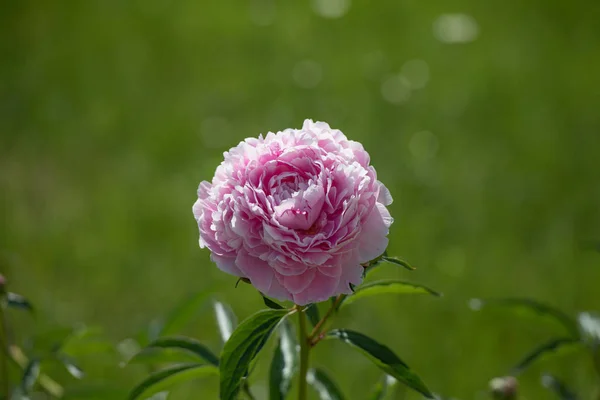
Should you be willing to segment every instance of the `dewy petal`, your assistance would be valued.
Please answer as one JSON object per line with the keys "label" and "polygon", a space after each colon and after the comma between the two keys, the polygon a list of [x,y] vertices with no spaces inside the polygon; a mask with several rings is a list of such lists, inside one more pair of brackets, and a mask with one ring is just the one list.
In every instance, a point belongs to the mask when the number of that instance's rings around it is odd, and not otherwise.
{"label": "dewy petal", "polygon": [[217,266],[221,270],[235,276],[244,277],[244,273],[240,271],[236,264],[236,256],[234,255],[229,257],[225,256],[220,256],[212,253],[210,258]]}
{"label": "dewy petal", "polygon": [[379,192],[378,196],[377,201],[378,202],[385,206],[391,205],[393,201],[391,194],[385,185],[379,181],[376,182],[379,186]]}
{"label": "dewy petal", "polygon": [[307,270],[303,273],[298,275],[292,276],[283,276],[283,285],[290,293],[295,294],[299,293],[307,289],[311,284],[315,276],[316,270],[313,268]]}
{"label": "dewy petal", "polygon": [[241,271],[251,282],[257,289],[267,295],[269,295],[272,283],[274,279],[274,272],[270,266],[264,261],[250,255],[244,249],[238,252],[236,260],[236,265]]}
{"label": "dewy petal", "polygon": [[388,244],[388,240],[387,236],[389,229],[381,214],[379,207],[375,206],[364,223],[360,234],[358,238],[358,250],[360,259],[359,262],[364,263],[374,259],[381,255],[386,249]]}
{"label": "dewy petal", "polygon": [[338,285],[338,278],[329,276],[316,272],[311,284],[304,291],[297,293],[292,293],[294,303],[301,305],[305,305],[309,303],[325,301],[326,300],[335,294],[335,290]]}

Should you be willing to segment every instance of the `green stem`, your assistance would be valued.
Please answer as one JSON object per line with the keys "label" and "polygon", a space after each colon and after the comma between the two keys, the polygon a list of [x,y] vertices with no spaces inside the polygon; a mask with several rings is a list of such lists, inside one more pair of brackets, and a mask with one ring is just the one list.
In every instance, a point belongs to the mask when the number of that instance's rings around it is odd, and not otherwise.
{"label": "green stem", "polygon": [[337,308],[341,302],[347,295],[342,294],[339,295],[323,317],[315,326],[309,336],[308,340],[312,343],[319,334],[323,326],[328,319]]}
{"label": "green stem", "polygon": [[9,399],[10,395],[8,378],[8,348],[6,323],[4,313],[1,293],[0,295],[0,348],[1,346],[0,355],[1,359],[0,364],[0,381],[2,381],[2,387],[0,388],[0,392],[3,396],[3,398]]}
{"label": "green stem", "polygon": [[306,317],[303,306],[296,306],[299,317],[299,334],[298,332],[300,347],[300,366],[299,377],[298,400],[307,400],[307,378],[310,348],[306,330]]}

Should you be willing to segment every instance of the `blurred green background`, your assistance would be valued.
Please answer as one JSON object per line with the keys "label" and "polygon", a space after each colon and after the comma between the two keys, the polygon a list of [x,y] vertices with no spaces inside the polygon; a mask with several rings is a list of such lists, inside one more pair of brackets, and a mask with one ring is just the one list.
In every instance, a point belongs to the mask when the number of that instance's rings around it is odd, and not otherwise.
{"label": "blurred green background", "polygon": [[[247,284],[234,289],[235,278],[220,272],[198,246],[197,228],[191,211],[199,181],[210,180],[224,152],[246,137],[302,125],[304,118],[326,121],[366,147],[379,174],[394,196],[390,254],[404,257],[419,267],[413,274],[388,266],[377,271],[377,277],[402,277],[427,284],[445,293],[445,298],[383,297],[355,304],[339,316],[338,325],[358,329],[389,345],[438,393],[462,399],[481,398],[490,378],[503,374],[538,342],[559,335],[561,328],[501,312],[473,312],[466,306],[471,297],[528,296],[573,312],[600,309],[600,255],[581,244],[600,237],[600,2],[584,0],[480,1],[361,0],[170,2],[155,0],[62,2],[4,1],[0,15],[0,270],[8,277],[12,290],[26,295],[38,307],[38,319],[10,314],[18,343],[34,332],[81,323],[101,327],[113,343],[134,336],[191,294],[208,289],[244,318],[263,306],[260,298]],[[333,375],[350,399],[364,399],[381,374],[363,357],[332,342],[318,345],[313,360]],[[594,378],[591,362],[583,353],[537,364],[520,378],[527,399],[553,398],[539,386],[540,371],[553,371],[583,393],[590,393]],[[88,375],[82,383],[130,388],[147,374],[143,368],[118,366],[110,354],[84,356],[80,361]],[[208,305],[185,331],[219,351],[219,341]],[[178,388],[170,398],[217,398],[216,378]],[[264,398],[269,353],[265,353],[252,382],[258,398]],[[66,385],[82,385],[66,378]]]}

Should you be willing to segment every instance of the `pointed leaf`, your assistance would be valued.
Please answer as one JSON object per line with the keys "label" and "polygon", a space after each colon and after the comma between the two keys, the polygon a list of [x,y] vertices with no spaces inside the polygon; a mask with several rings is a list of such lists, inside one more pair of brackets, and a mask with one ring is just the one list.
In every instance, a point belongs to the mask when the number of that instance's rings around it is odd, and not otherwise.
{"label": "pointed leaf", "polygon": [[416,268],[411,265],[406,261],[402,259],[395,257],[391,257],[383,256],[382,258],[381,256],[381,261],[397,265],[402,267],[408,270],[415,270]]}
{"label": "pointed leaf", "polygon": [[578,396],[562,382],[557,378],[550,374],[543,374],[541,380],[543,386],[557,394],[561,400],[577,400]]}
{"label": "pointed leaf", "polygon": [[205,300],[209,292],[207,290],[193,295],[188,298],[175,308],[167,317],[160,331],[160,336],[167,336],[176,334],[180,334],[185,325],[191,321],[196,315],[200,306]]}
{"label": "pointed leaf", "polygon": [[343,329],[337,329],[329,332],[326,337],[338,339],[348,344],[357,349],[366,356],[376,365],[382,370],[404,384],[422,394],[428,398],[433,398],[432,394],[418,376],[394,353],[386,346],[379,343],[367,336],[354,331]]}
{"label": "pointed leaf", "polygon": [[441,294],[423,285],[408,282],[400,280],[390,279],[370,282],[362,285],[355,290],[354,294],[349,295],[342,304],[343,307],[363,298],[384,294],[427,294],[435,296],[441,296]]}
{"label": "pointed leaf", "polygon": [[284,307],[272,300],[263,295],[262,297],[264,303],[268,308],[277,310],[284,309]]}
{"label": "pointed leaf", "polygon": [[134,362],[138,356],[148,349],[154,349],[158,348],[163,349],[180,350],[188,352],[215,366],[219,366],[219,359],[210,349],[195,339],[179,336],[174,337],[160,338],[148,345],[146,349],[142,350],[142,352],[135,355],[130,362]]}
{"label": "pointed leaf", "polygon": [[307,374],[307,383],[311,385],[315,389],[319,396],[319,400],[343,400],[344,398],[339,388],[325,372],[319,369],[310,369]]}
{"label": "pointed leaf", "polygon": [[218,326],[221,336],[223,343],[227,342],[227,341],[236,327],[237,325],[237,318],[229,306],[224,303],[217,301],[215,301],[213,305],[214,310]]}
{"label": "pointed leaf", "polygon": [[8,292],[6,295],[7,306],[10,308],[22,309],[30,312],[34,311],[32,304],[24,297],[16,293]]}
{"label": "pointed leaf", "polygon": [[262,310],[252,315],[242,322],[234,332],[225,344],[221,354],[220,373],[220,400],[231,400],[235,399],[240,387],[242,379],[248,370],[251,362],[256,356],[262,348],[277,325],[288,312],[287,310]]}
{"label": "pointed leaf", "polygon": [[313,304],[308,305],[306,309],[305,310],[307,316],[313,327],[319,322],[320,318],[318,306],[316,303],[311,303]]}
{"label": "pointed leaf", "polygon": [[575,339],[569,338],[557,338],[559,339],[554,339],[537,347],[523,358],[513,369],[514,373],[517,374],[521,372],[527,368],[531,364],[539,358],[549,353],[553,353],[565,347],[578,346],[581,342]]}
{"label": "pointed leaf", "polygon": [[270,380],[269,382],[270,390],[269,400],[283,400],[289,392],[293,378],[298,369],[299,358],[298,353],[298,345],[295,333],[292,325],[288,320],[283,320],[278,329],[279,335],[279,343],[275,351],[270,368]]}
{"label": "pointed leaf", "polygon": [[40,372],[40,361],[37,359],[31,359],[27,365],[22,376],[21,383],[20,387],[25,394],[29,393],[34,386],[39,376]]}
{"label": "pointed leaf", "polygon": [[145,399],[170,388],[177,384],[204,377],[218,374],[218,370],[215,366],[209,365],[204,365],[196,363],[191,363],[187,364],[181,364],[156,372],[152,374],[132,390],[128,398],[129,400],[140,399]]}
{"label": "pointed leaf", "polygon": [[156,366],[163,366],[167,364],[194,363],[198,363],[200,360],[196,354],[178,349],[145,348],[144,348],[125,363],[122,363],[122,367],[128,364],[142,364]]}
{"label": "pointed leaf", "polygon": [[574,338],[579,338],[579,332],[576,321],[560,310],[540,302],[526,298],[506,298],[504,299],[490,299],[486,300],[478,299],[471,299],[469,303],[470,307],[474,310],[479,310],[484,307],[497,306],[508,307],[516,312],[525,313],[534,313],[535,315],[548,317],[562,325]]}

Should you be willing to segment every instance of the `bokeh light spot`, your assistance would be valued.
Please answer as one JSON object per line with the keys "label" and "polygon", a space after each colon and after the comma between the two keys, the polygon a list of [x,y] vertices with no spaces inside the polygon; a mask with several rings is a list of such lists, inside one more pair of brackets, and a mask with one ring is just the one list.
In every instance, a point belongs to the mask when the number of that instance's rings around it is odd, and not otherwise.
{"label": "bokeh light spot", "polygon": [[320,16],[326,18],[339,18],[346,14],[350,7],[350,0],[312,0],[312,7],[315,13]]}
{"label": "bokeh light spot", "polygon": [[274,0],[251,0],[249,12],[251,21],[256,25],[261,26],[268,26],[273,24],[275,20],[276,16],[276,6]]}
{"label": "bokeh light spot", "polygon": [[316,87],[320,82],[322,78],[322,69],[320,64],[314,61],[310,60],[305,60],[297,63],[294,67],[292,72],[292,76],[296,84],[301,87],[307,89]]}
{"label": "bokeh light spot", "polygon": [[384,99],[389,102],[395,104],[401,104],[406,102],[410,98],[411,92],[410,84],[406,78],[401,75],[393,75],[388,77],[382,82],[381,89],[381,93]]}
{"label": "bokeh light spot", "polygon": [[430,75],[429,70],[429,65],[424,60],[414,59],[406,62],[402,67],[401,71],[401,75],[405,77],[408,81],[411,89],[420,89],[426,86],[429,80]]}
{"label": "bokeh light spot", "polygon": [[433,25],[434,36],[439,40],[446,43],[465,43],[473,41],[477,38],[479,31],[478,25],[474,18],[468,15],[460,13],[454,14],[443,14],[437,18]]}

